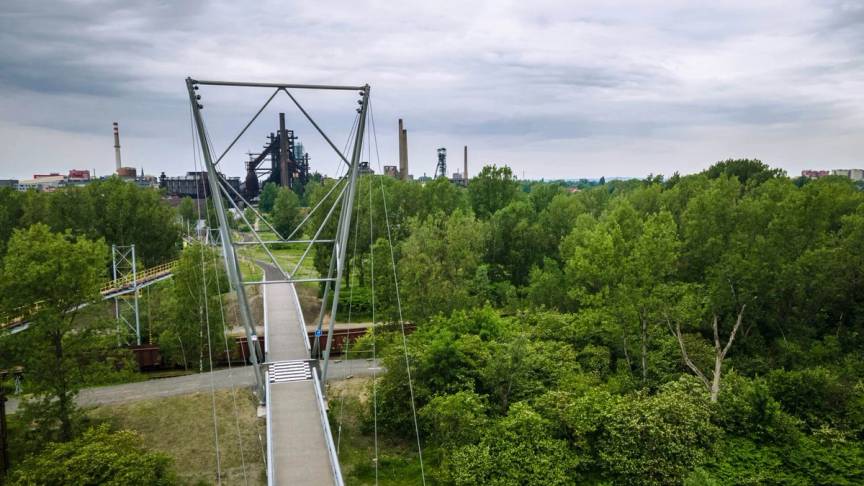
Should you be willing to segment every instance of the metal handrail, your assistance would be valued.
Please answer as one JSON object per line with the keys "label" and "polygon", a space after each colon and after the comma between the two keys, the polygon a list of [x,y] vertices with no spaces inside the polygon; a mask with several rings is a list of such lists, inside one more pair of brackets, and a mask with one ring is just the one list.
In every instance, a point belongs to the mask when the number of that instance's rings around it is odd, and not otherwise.
{"label": "metal handrail", "polygon": [[[118,290],[126,288],[136,283],[145,283],[151,280],[172,272],[178,261],[179,260],[174,260],[152,267],[143,270],[135,275],[128,275],[124,277],[106,282],[100,289],[100,294],[104,296]],[[15,311],[20,309],[20,313],[13,317],[9,315],[0,317],[0,329],[11,327],[26,321],[27,317],[37,313],[44,301],[39,301],[33,304],[16,308]]]}
{"label": "metal handrail", "polygon": [[137,282],[145,282],[155,277],[163,275],[172,271],[178,260],[172,261],[148,268],[134,275],[128,275],[108,282],[101,287],[100,292],[103,295],[114,290],[121,289],[133,285]]}

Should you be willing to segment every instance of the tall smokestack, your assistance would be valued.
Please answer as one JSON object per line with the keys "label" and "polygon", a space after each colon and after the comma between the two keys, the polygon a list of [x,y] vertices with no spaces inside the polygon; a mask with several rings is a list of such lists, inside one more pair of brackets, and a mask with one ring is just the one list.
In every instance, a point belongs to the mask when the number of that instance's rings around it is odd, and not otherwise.
{"label": "tall smokestack", "polygon": [[116,168],[118,171],[121,167],[121,157],[119,135],[119,127],[117,122],[113,122],[114,147],[115,149],[115,160]]}
{"label": "tall smokestack", "polygon": [[279,153],[280,185],[283,187],[290,187],[290,177],[288,164],[289,160],[288,149],[287,131],[285,125],[285,113],[279,113]]}
{"label": "tall smokestack", "polygon": [[400,179],[404,180],[408,180],[407,146],[407,132],[404,128],[403,121],[400,117],[398,121],[398,129],[399,149],[398,147],[399,155],[399,171]]}
{"label": "tall smokestack", "polygon": [[406,181],[409,179],[409,166],[408,159],[407,136],[407,129],[403,129],[402,132],[403,149],[402,147],[403,155],[403,159],[404,169],[402,179]]}
{"label": "tall smokestack", "polygon": [[464,146],[464,159],[463,180],[465,185],[467,186],[468,182],[468,150],[467,146],[468,145]]}

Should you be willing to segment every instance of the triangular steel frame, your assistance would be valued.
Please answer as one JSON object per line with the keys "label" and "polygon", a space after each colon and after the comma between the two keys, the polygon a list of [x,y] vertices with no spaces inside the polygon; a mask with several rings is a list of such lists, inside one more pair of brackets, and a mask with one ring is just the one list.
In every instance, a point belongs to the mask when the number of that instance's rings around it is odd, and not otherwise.
{"label": "triangular steel frame", "polygon": [[[245,291],[245,285],[309,281],[325,281],[325,287],[321,310],[315,332],[321,331],[327,300],[332,286],[334,296],[331,309],[326,344],[322,357],[323,363],[321,382],[326,384],[327,368],[337,313],[341,283],[344,275],[350,227],[369,101],[370,85],[352,86],[318,85],[197,80],[187,77],[186,82],[193,117],[202,155],[207,169],[208,181],[218,221],[224,259],[231,287],[237,294],[242,324],[250,347],[250,357],[255,373],[257,394],[262,404],[266,402],[266,380],[260,365],[266,361],[256,334]],[[251,223],[246,219],[256,239],[283,275],[284,280],[278,281],[244,282],[235,248],[238,244],[233,242],[223,200],[223,192],[234,207],[239,209],[229,191],[243,199],[216,171],[216,166],[280,91],[284,92],[348,167],[347,183],[339,192],[321,226],[311,240],[291,240],[297,231],[333,192],[341,184],[341,180],[336,183],[322,200],[286,239],[272,228],[279,239],[272,241],[263,241]],[[201,113],[202,108],[199,87],[203,85],[216,86],[274,88],[274,92],[217,159],[213,159],[210,142]],[[324,90],[357,91],[360,96],[355,136],[350,160],[344,155],[291,93],[294,90]],[[312,245],[318,243],[334,243],[327,277],[318,279],[295,278],[295,274]],[[285,272],[267,247],[275,243],[306,243],[310,245],[292,272]],[[321,232],[338,204],[341,205],[336,234],[332,240],[319,239]],[[319,352],[316,338],[313,354]],[[241,218],[247,219],[240,210]]]}

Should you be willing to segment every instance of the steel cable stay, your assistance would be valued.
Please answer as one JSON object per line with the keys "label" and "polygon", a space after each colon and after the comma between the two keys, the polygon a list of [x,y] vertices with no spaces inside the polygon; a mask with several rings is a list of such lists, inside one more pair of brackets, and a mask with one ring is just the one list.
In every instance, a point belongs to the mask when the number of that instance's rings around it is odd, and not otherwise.
{"label": "steel cable stay", "polygon": [[[333,204],[311,240],[312,242],[316,241],[334,213],[338,204],[345,196],[347,184],[342,190],[338,198]],[[298,271],[302,263],[306,258],[314,243],[310,243],[296,264],[292,272],[294,275]]]}
{"label": "steel cable stay", "polygon": [[284,86],[280,89],[286,93],[296,106],[313,126],[348,167],[350,168],[351,164],[341,151],[340,151],[326,134],[296,99]]}
{"label": "steel cable stay", "polygon": [[[344,151],[341,151],[335,146],[331,140],[293,96],[286,89],[280,88],[275,90],[271,96],[232,141],[219,158],[213,163],[215,167],[242,136],[273,99],[279,91],[284,91],[313,126],[325,140],[334,150],[339,157],[350,167],[343,153],[347,148],[348,144],[355,129],[359,118],[359,113],[355,118],[348,136]],[[263,220],[279,239],[283,241],[288,240],[297,232],[311,215],[326,198],[326,195],[307,215],[288,237],[282,237],[280,233],[263,217],[257,209],[238,192],[226,182],[220,174],[216,175],[245,203],[247,207],[251,207],[258,217]],[[209,147],[213,150],[213,144],[205,125],[205,135],[208,140]],[[337,179],[341,170],[341,165],[337,172]],[[201,96],[197,95],[196,102]]]}
{"label": "steel cable stay", "polygon": [[[335,270],[336,256],[335,247],[331,251],[331,257],[322,297],[322,303],[327,302],[332,284],[333,274]],[[316,322],[316,335],[321,331],[326,310],[326,306],[322,304]],[[345,144],[346,151],[355,129],[359,127],[359,120],[360,116],[358,112],[352,125],[351,132]],[[320,356],[321,351],[320,346],[320,342],[317,338],[312,345],[312,357]],[[334,243],[335,237],[339,235],[334,235]]]}
{"label": "steel cable stay", "polygon": [[[314,244],[318,241],[318,236],[333,213],[332,209],[325,218],[315,236],[308,244],[306,249],[294,269],[290,274],[283,269],[251,223],[235,202],[227,190],[229,189],[257,214],[259,219],[263,220],[282,241],[279,242],[291,243],[290,238],[299,231],[312,215],[329,197],[333,192],[346,178],[341,176],[334,185],[295,228],[287,238],[283,238],[275,228],[254,207],[221,176],[217,174],[220,184],[220,190],[228,197],[229,201],[244,221],[252,230],[253,235],[268,255],[285,280],[292,279]],[[346,149],[357,123],[358,114],[346,141]],[[212,149],[212,143],[205,123],[204,127],[205,136]],[[336,205],[345,191],[345,185],[333,204]],[[341,166],[336,175],[339,177]]]}
{"label": "steel cable stay", "polygon": [[[241,460],[244,483],[248,485],[247,467],[246,463],[239,418],[239,410],[237,402],[237,393],[235,384],[233,378],[233,366],[231,357],[226,329],[226,324],[223,295],[219,294],[219,307],[221,323],[221,327],[223,334],[225,353],[228,364],[228,377],[231,387],[232,403],[239,450]],[[214,270],[218,268],[218,262],[215,253],[210,251],[212,263]],[[218,269],[215,273],[216,286],[218,290],[222,288]]]}
{"label": "steel cable stay", "polygon": [[[232,400],[232,405],[243,474],[244,483],[248,485],[247,465],[245,459],[245,455],[239,419],[239,409],[237,401],[237,393],[235,384],[233,380],[233,366],[228,342],[228,338],[226,330],[226,322],[224,310],[224,301],[221,295],[219,297],[219,307],[225,352],[226,358],[228,362],[228,376],[231,388]],[[224,187],[230,187],[224,179],[220,181],[220,188],[244,220],[249,224],[245,217],[227,191]],[[216,285],[218,289],[222,288],[218,270],[215,273]],[[216,254],[211,252],[213,268],[217,268]],[[205,126],[205,133],[207,136],[207,140],[212,150],[212,144]],[[277,261],[273,258],[274,262],[281,271]]]}
{"label": "steel cable stay", "polygon": [[[269,248],[261,239],[259,234],[253,230],[252,232],[253,236],[261,246],[268,256],[273,264],[285,279],[289,279],[288,275],[281,266],[278,261]],[[232,206],[238,213],[244,222],[251,227],[251,222],[249,221],[225,188],[223,187],[223,183],[220,181],[218,190],[222,191]]]}
{"label": "steel cable stay", "polygon": [[[220,156],[216,160],[213,165],[217,165],[228,152],[269,104],[279,91],[284,92],[291,100],[309,122],[324,139],[345,164],[350,168],[351,164],[342,151],[340,151],[325,132],[290,92],[289,89],[311,89],[334,90],[363,90],[367,87],[297,85],[288,84],[262,83],[224,82],[217,81],[195,80],[187,77],[187,84],[191,86],[196,85],[261,87],[271,87],[276,88],[274,92],[270,97],[234,139]],[[200,96],[195,95],[194,102],[200,100]]]}
{"label": "steel cable stay", "polygon": [[[336,448],[337,456],[340,450],[343,422],[345,397],[346,393],[344,390],[340,395],[340,406],[337,433]],[[356,258],[357,252],[357,247],[359,228],[359,212],[360,206],[356,205],[355,209],[354,226],[354,237],[352,257],[352,262]],[[347,323],[349,330],[352,320],[354,286],[350,284],[351,276],[350,270],[348,275],[349,287],[349,299],[347,317]],[[350,329],[344,341],[345,345],[345,364],[350,362]],[[351,368],[349,364],[349,376],[351,376]],[[351,265],[352,269],[355,265]]]}
{"label": "steel cable stay", "polygon": [[[219,314],[221,321],[222,336],[225,343],[225,357],[228,361],[228,380],[231,384],[231,405],[234,411],[234,426],[237,431],[237,444],[240,449],[240,461],[243,467],[243,482],[248,485],[249,481],[246,472],[246,460],[245,449],[243,446],[243,437],[240,431],[240,413],[237,404],[237,388],[234,382],[234,368],[231,362],[231,352],[228,343],[228,334],[225,330],[227,326],[225,318],[225,300],[222,294],[219,294]],[[219,277],[219,271],[216,272],[216,288],[222,289],[222,284]],[[216,255],[211,253],[213,268],[216,268]]]}
{"label": "steel cable stay", "polygon": [[[326,201],[329,196],[341,183],[345,177],[340,177],[327,193],[292,232],[287,239],[283,238],[275,228],[238,192],[221,176],[217,173],[219,181],[219,190],[225,194],[231,204],[245,222],[252,230],[253,235],[270,258],[274,265],[286,281],[293,279],[315,242],[316,243],[321,232],[328,222],[336,206],[344,195],[347,183],[333,203],[333,205],[313,238],[309,242],[307,247],[291,273],[287,273],[281,266],[246,216],[239,208],[225,188],[230,189],[246,203],[248,207],[252,207],[256,213],[273,231],[278,237],[289,243],[288,239],[292,237],[321,205]],[[213,150],[213,144],[203,118],[201,122],[204,130],[204,136],[211,151]],[[346,150],[359,119],[359,113],[355,118],[345,144]],[[337,178],[341,170],[341,165],[337,173]]]}
{"label": "steel cable stay", "polygon": [[[297,227],[291,232],[287,238],[290,240],[309,218],[328,197],[335,189],[337,184],[334,185],[319,202],[315,205]],[[345,146],[343,151],[346,150],[355,131],[359,120],[359,114],[355,116],[355,118],[346,140]],[[340,178],[339,176],[342,168],[341,164],[337,170],[337,179],[341,180],[344,179],[347,181],[347,168],[345,176]]]}
{"label": "steel cable stay", "polygon": [[[243,242],[252,245],[261,245],[276,269],[286,278],[286,283],[293,283],[315,243],[332,243],[331,269],[326,279],[302,279],[325,281],[325,287],[335,287],[322,372],[320,379],[316,369],[312,369],[318,408],[322,418],[322,427],[325,432],[326,443],[330,458],[329,462],[335,483],[341,485],[342,479],[336,452],[322,399],[321,383],[326,383],[327,360],[333,341],[333,333],[338,306],[341,283],[346,268],[345,261],[350,231],[352,213],[359,215],[362,210],[353,207],[357,191],[357,180],[362,152],[363,135],[369,103],[369,85],[358,87],[345,86],[341,87],[298,85],[267,85],[260,83],[202,82],[186,78],[193,121],[193,132],[197,129],[198,142],[196,146],[193,134],[193,150],[197,170],[199,151],[202,166],[206,165],[208,182],[215,209],[204,208],[205,218],[214,212],[218,218],[218,228],[230,286],[237,294],[243,326],[250,341],[251,355],[256,376],[259,400],[264,404],[270,391],[270,383],[282,383],[265,380],[258,365],[261,354],[260,345],[251,327],[253,322],[248,302],[245,296],[244,285],[257,282],[243,282],[237,250],[232,239],[236,234],[231,230],[226,212],[230,206],[239,213],[239,219],[252,228],[254,241]],[[301,112],[348,168],[345,175],[317,194],[324,194],[295,226],[286,239],[256,208],[250,205],[241,194],[216,172],[216,164],[227,156],[281,90],[285,92]],[[211,155],[214,151],[212,139],[203,121],[197,90],[199,84],[207,84],[229,86],[268,86],[277,88],[246,124],[214,163]],[[349,161],[344,152],[339,150],[328,135],[288,89],[354,89],[360,92],[360,107],[351,128],[346,146],[354,139],[352,155]],[[211,403],[214,425],[214,447],[216,451],[217,481],[221,484],[223,474],[218,425],[218,415],[215,397],[215,382],[213,372],[213,347],[216,343],[212,335],[210,313],[215,311],[210,304],[208,292],[212,294],[208,284],[213,284],[213,268],[207,269],[205,263],[206,249],[202,246],[201,251],[202,269],[201,280],[204,286],[201,292],[204,298],[203,321],[207,327],[206,334],[210,372]],[[290,272],[281,267],[279,258],[266,245],[276,243],[308,243],[306,248]],[[279,240],[266,242],[251,223],[252,217],[241,210],[242,202],[252,208],[256,216],[264,220]],[[270,482],[281,476],[274,473],[287,469],[272,469],[272,465],[283,460],[274,461],[270,451],[271,444],[278,443],[281,451],[295,449],[294,445],[284,442],[284,436],[279,442],[271,443],[268,437],[268,456],[266,460]],[[244,478],[248,481],[248,473],[240,430],[240,422],[235,388],[232,381],[232,395],[238,444],[241,450]],[[233,366],[227,344],[228,338],[224,332],[225,320],[224,300],[220,298],[219,305],[226,354],[229,360],[229,380],[233,375]],[[332,216],[341,208],[335,234],[332,240],[319,239],[333,223]],[[310,221],[321,221],[310,240],[291,240],[302,231],[311,232]],[[355,261],[359,244],[360,217],[358,215],[354,225],[354,248],[352,257]],[[352,286],[348,299],[348,318],[349,324],[355,317],[353,313],[354,290]],[[286,388],[280,387],[281,392],[273,397],[282,397]],[[269,425],[272,406],[268,406],[267,411]],[[221,287],[220,277],[217,273],[215,283]],[[222,203],[223,197],[229,197],[229,203]],[[337,173],[342,172],[342,164],[338,164]],[[322,208],[329,206],[329,210],[324,215]],[[325,296],[322,312],[328,303]],[[266,279],[259,283],[276,283]],[[287,417],[282,410],[279,417]],[[350,342],[345,353],[350,353]],[[203,344],[204,339],[203,332],[200,338]],[[284,407],[277,407],[276,411],[281,411]],[[210,258],[215,261],[215,252]],[[199,219],[202,210],[199,206]],[[199,186],[196,191],[204,190]],[[332,278],[335,270],[336,278]],[[277,403],[284,401],[280,398]]]}
{"label": "steel cable stay", "polygon": [[[415,395],[411,373],[410,361],[407,349],[407,339],[401,301],[392,235],[386,196],[383,179],[380,179],[380,184],[385,221],[392,271],[395,294],[396,298],[399,322],[401,330],[403,347],[413,420],[417,444],[421,476],[422,484],[425,486],[425,473],[423,461],[421,440],[417,416]],[[382,170],[376,130],[373,113],[370,102],[370,123],[375,146],[377,163],[379,170]]]}
{"label": "steel cable stay", "polygon": [[[209,372],[210,378],[210,386],[211,404],[214,434],[214,449],[216,458],[217,474],[217,484],[221,484],[221,458],[219,445],[218,426],[218,416],[215,403],[215,384],[213,374],[212,352],[209,321],[209,310],[207,300],[207,286],[205,270],[206,262],[204,258],[204,245],[201,243],[201,261],[203,305],[205,322],[200,324],[204,324],[207,329],[208,355],[210,368]],[[193,161],[195,170],[198,171],[199,167],[198,158],[198,149],[199,145],[196,143],[193,129]],[[196,183],[196,195],[200,201],[200,192],[199,185]],[[197,205],[198,220],[201,221],[201,210],[200,205]],[[207,216],[205,204],[205,221]]]}
{"label": "steel cable stay", "polygon": [[276,89],[258,111],[244,127],[215,161],[214,166],[218,165],[219,163],[226,155],[236,143],[245,133],[258,117],[270,103],[279,92],[280,90]]}
{"label": "steel cable stay", "polygon": [[[320,333],[324,322],[324,316],[327,310],[327,306],[323,304],[327,302],[330,295],[330,289],[333,287],[334,277],[333,273],[336,272],[337,280],[341,270],[337,265],[340,251],[339,247],[335,242],[339,238],[342,231],[342,223],[343,219],[340,212],[339,224],[336,229],[334,237],[334,242],[330,259],[330,267],[327,272],[327,277],[324,286],[324,293],[321,298],[322,303],[315,328],[315,334]],[[330,323],[330,327],[327,334],[327,344],[324,350],[324,372],[322,375],[322,381],[326,381],[330,341],[332,339],[333,319],[335,313],[331,312]],[[317,338],[312,346],[312,356],[316,356],[321,357],[321,345]],[[337,201],[341,208],[344,209],[346,199],[352,198],[352,195],[346,195]],[[361,131],[360,120],[360,115],[358,115],[357,131]],[[354,144],[362,142],[361,136],[358,132],[358,137]],[[356,177],[352,171],[351,177]],[[334,296],[334,303],[338,304]],[[358,157],[359,163],[359,154],[355,152]],[[362,122],[365,124],[365,117]],[[338,290],[336,294],[338,297]]]}
{"label": "steel cable stay", "polygon": [[376,343],[377,334],[375,281],[374,264],[374,230],[372,204],[373,200],[372,195],[372,178],[370,177],[368,181],[369,215],[370,237],[370,282],[371,290],[372,346],[372,367],[373,409],[374,441],[374,450],[375,484],[377,486],[379,481],[379,455],[378,432],[378,425],[377,416],[378,412],[377,389],[377,373],[378,367]]}

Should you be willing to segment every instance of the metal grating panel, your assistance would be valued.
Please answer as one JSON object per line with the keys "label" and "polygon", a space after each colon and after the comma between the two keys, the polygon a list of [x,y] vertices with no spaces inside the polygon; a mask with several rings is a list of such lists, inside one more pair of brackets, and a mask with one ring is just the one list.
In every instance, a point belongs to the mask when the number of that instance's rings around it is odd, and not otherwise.
{"label": "metal grating panel", "polygon": [[312,375],[308,361],[302,360],[292,360],[290,361],[280,361],[269,364],[268,377],[270,383],[280,383],[296,381],[312,380]]}

